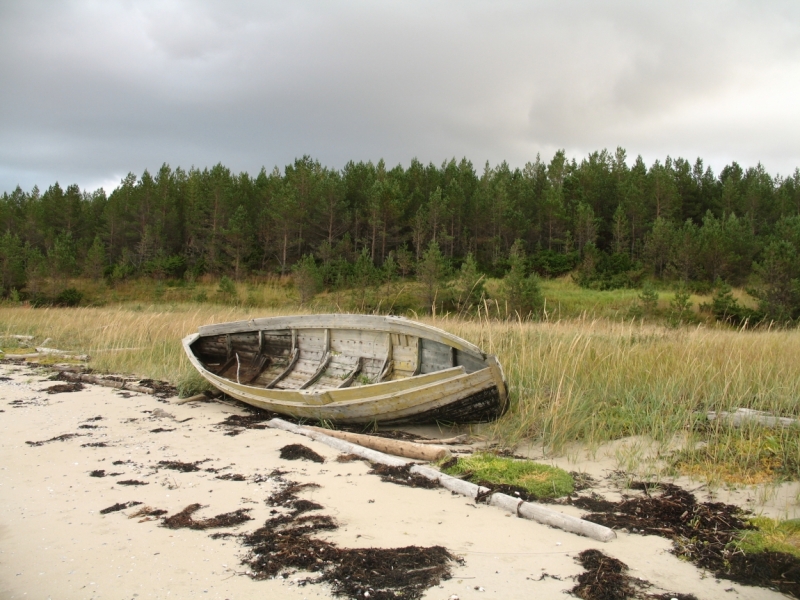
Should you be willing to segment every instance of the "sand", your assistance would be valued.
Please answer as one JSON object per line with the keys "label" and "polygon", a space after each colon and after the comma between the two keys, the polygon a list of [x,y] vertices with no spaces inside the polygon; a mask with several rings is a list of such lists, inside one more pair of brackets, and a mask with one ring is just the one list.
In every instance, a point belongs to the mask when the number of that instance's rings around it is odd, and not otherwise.
{"label": "sand", "polygon": [[[175,404],[151,396],[90,386],[76,392],[48,395],[44,390],[55,383],[28,366],[0,365],[0,494],[0,598],[109,599],[131,598],[329,598],[331,588],[322,584],[298,585],[307,573],[258,581],[251,578],[240,561],[247,551],[235,537],[211,539],[211,532],[252,532],[271,516],[265,501],[280,485],[271,474],[276,468],[286,472],[283,479],[320,485],[299,494],[324,506],[319,513],[334,517],[340,529],[318,535],[347,548],[422,546],[442,545],[465,561],[453,568],[453,578],[429,589],[423,598],[566,598],[582,568],[574,560],[579,551],[595,547],[629,565],[631,575],[652,582],[651,594],[666,591],[694,594],[699,598],[782,598],[778,593],[714,578],[669,553],[671,543],[663,538],[620,533],[617,539],[605,544],[507,515],[501,511],[439,489],[414,489],[383,482],[362,462],[336,463],[337,452],[312,440],[274,429],[246,430],[233,437],[217,425],[232,414],[246,414],[241,407],[218,403]],[[247,508],[254,519],[232,528],[202,531],[164,528],[159,519],[128,518],[144,505],[173,514],[196,502],[203,505],[196,519]],[[301,442],[327,459],[323,464],[279,459],[281,446]],[[574,457],[565,467],[602,476],[617,467],[609,458]],[[160,461],[202,462],[198,471],[185,473],[157,467]],[[99,512],[113,504],[135,501],[143,504],[107,514]],[[66,434],[81,435],[32,447],[26,441],[42,441]],[[245,475],[246,481],[217,480],[226,473]],[[122,486],[118,481],[137,480],[148,485]],[[89,476],[95,470],[105,470],[106,477]],[[562,510],[578,515],[582,512],[567,506]]]}

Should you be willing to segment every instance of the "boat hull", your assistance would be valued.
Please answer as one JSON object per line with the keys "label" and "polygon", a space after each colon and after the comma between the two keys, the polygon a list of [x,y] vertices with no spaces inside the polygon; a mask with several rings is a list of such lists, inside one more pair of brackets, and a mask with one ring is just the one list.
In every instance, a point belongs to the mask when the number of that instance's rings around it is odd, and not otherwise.
{"label": "boat hull", "polygon": [[[432,422],[470,423],[490,421],[504,414],[508,403],[504,374],[495,357],[485,355],[475,346],[442,330],[397,317],[350,315],[306,315],[302,316],[258,319],[201,327],[198,333],[186,337],[182,342],[188,357],[200,374],[222,392],[256,407],[302,420],[328,421],[338,423],[361,423],[402,424]],[[287,365],[284,372],[268,383],[271,376],[255,375],[254,382],[242,381],[253,377],[249,365],[255,364],[268,373],[262,353],[266,339],[275,340],[279,334],[292,341],[291,355],[287,353],[288,341],[282,351]],[[353,375],[362,368],[365,374],[369,360],[375,365],[382,365],[382,372],[366,384],[356,384]],[[330,375],[338,365],[345,364],[356,365],[348,379],[341,369],[340,381]],[[310,359],[303,376],[299,376],[303,344]],[[259,352],[236,343],[254,343],[258,338]],[[221,367],[211,367],[211,360],[226,361]],[[222,354],[208,359],[209,347]],[[416,374],[405,376],[403,369],[416,369]],[[416,347],[417,358],[407,349]],[[320,360],[315,372],[313,360]],[[284,389],[276,389],[275,385],[284,385]],[[397,375],[391,370],[396,364]]]}

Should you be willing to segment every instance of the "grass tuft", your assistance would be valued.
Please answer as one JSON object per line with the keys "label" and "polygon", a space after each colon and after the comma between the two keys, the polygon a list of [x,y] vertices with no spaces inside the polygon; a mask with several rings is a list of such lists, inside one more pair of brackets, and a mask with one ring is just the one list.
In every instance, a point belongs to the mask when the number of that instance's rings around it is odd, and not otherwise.
{"label": "grass tuft", "polygon": [[531,461],[517,460],[484,453],[480,453],[467,457],[459,457],[455,465],[444,470],[447,474],[456,475],[467,475],[473,480],[513,486],[523,488],[538,498],[555,498],[569,495],[574,489],[574,483],[570,474],[561,469]]}
{"label": "grass tuft", "polygon": [[735,543],[735,547],[748,554],[764,552],[780,552],[793,555],[800,558],[800,519],[795,519],[780,521],[765,517],[755,517],[749,520],[756,529],[743,532],[740,538]]}

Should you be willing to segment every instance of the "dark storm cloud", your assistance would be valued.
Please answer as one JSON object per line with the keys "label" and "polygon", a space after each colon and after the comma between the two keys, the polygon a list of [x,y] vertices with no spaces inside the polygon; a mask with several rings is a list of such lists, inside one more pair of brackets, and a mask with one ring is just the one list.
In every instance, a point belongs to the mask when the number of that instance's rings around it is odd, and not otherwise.
{"label": "dark storm cloud", "polygon": [[578,159],[587,151],[620,145],[651,160],[668,155],[701,156],[718,167],[733,158],[747,165],[762,160],[770,171],[790,172],[800,161],[796,142],[800,128],[797,105],[800,76],[800,10],[795,3],[669,2],[383,3],[149,2],[104,1],[88,2],[8,2],[0,5],[0,188],[74,182],[89,187],[112,184],[126,173],[158,168],[164,162],[183,167],[222,164],[252,173],[309,154],[336,168],[350,159],[408,163],[413,156],[438,163],[451,156],[519,165],[562,147]]}

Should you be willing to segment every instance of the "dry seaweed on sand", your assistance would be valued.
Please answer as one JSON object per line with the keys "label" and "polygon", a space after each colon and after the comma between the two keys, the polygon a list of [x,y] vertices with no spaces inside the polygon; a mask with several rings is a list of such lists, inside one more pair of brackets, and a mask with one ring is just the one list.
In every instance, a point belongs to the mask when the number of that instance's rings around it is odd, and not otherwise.
{"label": "dry seaweed on sand", "polygon": [[82,434],[72,433],[67,434],[63,434],[46,440],[38,441],[26,441],[25,443],[31,446],[38,447],[48,443],[59,441],[65,441],[73,438],[82,436]]}
{"label": "dry seaweed on sand", "polygon": [[123,474],[119,472],[107,473],[104,469],[92,470],[89,475],[90,477],[101,478],[108,476],[118,476]]}
{"label": "dry seaweed on sand", "polygon": [[246,477],[241,474],[235,474],[227,473],[229,474],[217,475],[215,479],[231,481],[245,481]]}
{"label": "dry seaweed on sand", "polygon": [[171,432],[176,430],[173,428],[162,428],[160,427],[149,431],[151,432],[149,433],[154,433]]}
{"label": "dry seaweed on sand", "polygon": [[90,447],[101,448],[108,447],[108,443],[106,442],[92,442],[90,443],[82,444],[81,447]]}
{"label": "dry seaweed on sand", "polygon": [[223,421],[214,426],[226,430],[225,435],[232,436],[238,435],[247,429],[251,429],[262,430],[267,428],[266,421],[278,416],[265,411],[260,411],[245,415],[230,415]]}
{"label": "dry seaweed on sand", "polygon": [[578,584],[571,589],[570,593],[584,600],[624,600],[629,598],[652,599],[668,598],[678,600],[697,600],[694,595],[671,593],[653,595],[644,593],[644,590],[652,586],[649,582],[627,575],[628,568],[626,564],[596,549],[588,549],[581,552],[576,559],[586,570],[577,577]]}
{"label": "dry seaweed on sand", "polygon": [[249,515],[250,509],[239,509],[232,512],[220,514],[208,519],[195,520],[192,515],[203,507],[200,504],[196,503],[186,507],[181,511],[171,516],[163,518],[162,526],[172,529],[188,528],[198,530],[213,528],[232,527],[253,519]]}
{"label": "dry seaweed on sand", "polygon": [[420,488],[432,489],[440,487],[438,481],[429,479],[421,475],[409,472],[414,463],[412,463],[399,467],[373,463],[369,473],[380,476],[382,481],[388,482],[411,487]]}
{"label": "dry seaweed on sand", "polygon": [[154,396],[161,398],[168,398],[179,395],[176,387],[169,384],[169,383],[161,381],[149,379],[143,379],[139,381],[138,385],[149,388],[154,390]]}
{"label": "dry seaweed on sand", "polygon": [[117,483],[118,485],[127,486],[136,486],[149,485],[149,483],[133,479],[128,479],[130,480],[126,480],[118,481]]}
{"label": "dry seaweed on sand", "polygon": [[296,500],[296,494],[302,490],[306,489],[319,488],[320,486],[315,483],[307,483],[301,484],[294,482],[286,482],[286,486],[281,490],[274,493],[266,500],[266,504],[270,506],[290,506],[290,502]]}
{"label": "dry seaweed on sand", "polygon": [[280,449],[280,458],[286,460],[307,460],[319,463],[323,463],[325,459],[320,455],[311,449],[301,444],[290,444]]}
{"label": "dry seaweed on sand", "polygon": [[161,516],[166,515],[168,511],[161,509],[155,509],[149,506],[144,506],[127,516],[130,519],[141,517],[157,517]]}
{"label": "dry seaweed on sand", "polygon": [[203,459],[205,460],[196,461],[192,463],[177,461],[159,461],[157,464],[157,468],[161,468],[179,471],[185,473],[199,471],[200,469],[199,465],[211,459]]}
{"label": "dry seaweed on sand", "polygon": [[[586,520],[617,529],[625,528],[634,533],[665,537],[673,541],[673,553],[692,562],[698,567],[709,570],[717,577],[731,580],[747,585],[774,588],[785,594],[800,598],[800,558],[780,552],[743,553],[734,543],[745,530],[752,529],[752,525],[746,520],[746,513],[737,506],[712,502],[698,503],[692,493],[672,484],[647,485],[640,482],[631,484],[633,488],[642,490],[646,495],[612,503],[598,498],[578,498],[571,501],[574,505],[596,511],[584,516]],[[658,495],[651,494],[655,490],[661,491]]]}
{"label": "dry seaweed on sand", "polygon": [[362,457],[356,454],[349,453],[351,454],[341,454],[337,456],[335,460],[340,463],[345,463],[352,462],[360,460],[367,460]]}
{"label": "dry seaweed on sand", "polygon": [[270,497],[267,504],[292,508],[292,513],[276,516],[266,521],[264,526],[242,537],[243,544],[251,549],[243,561],[249,568],[253,579],[264,579],[275,576],[288,569],[297,569],[320,574],[317,579],[307,579],[306,583],[324,582],[330,584],[334,595],[354,598],[399,599],[418,599],[429,588],[450,577],[450,565],[459,560],[442,547],[368,548],[348,549],[339,547],[328,541],[312,537],[314,532],[335,530],[338,526],[331,517],[324,515],[304,515],[309,510],[320,510],[321,506],[312,502],[296,498],[297,492],[313,486],[288,482],[285,488]]}
{"label": "dry seaweed on sand", "polygon": [[142,504],[142,502],[134,501],[130,501],[125,503],[117,503],[111,506],[104,509],[100,510],[100,514],[108,514],[114,512],[120,511],[130,507]]}
{"label": "dry seaweed on sand", "polygon": [[76,392],[83,390],[85,386],[78,382],[74,383],[69,383],[57,384],[44,389],[43,391],[49,394],[67,393]]}

